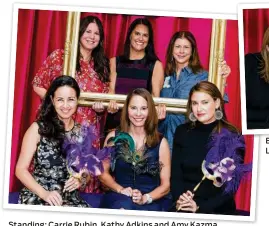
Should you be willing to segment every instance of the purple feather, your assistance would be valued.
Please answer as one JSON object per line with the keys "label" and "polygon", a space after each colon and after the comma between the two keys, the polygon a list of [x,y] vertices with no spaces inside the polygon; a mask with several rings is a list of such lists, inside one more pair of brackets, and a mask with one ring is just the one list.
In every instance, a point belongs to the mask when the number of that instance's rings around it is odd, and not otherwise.
{"label": "purple feather", "polygon": [[93,126],[87,125],[83,125],[78,129],[80,130],[73,133],[66,137],[63,143],[63,152],[66,157],[68,170],[75,176],[75,174],[80,174],[81,172],[88,171],[92,175],[97,176],[101,174],[104,170],[103,166],[102,161],[110,157],[111,152],[115,149],[112,147],[106,147],[100,150],[92,145],[97,138],[96,131]]}
{"label": "purple feather", "polygon": [[211,135],[208,145],[208,153],[202,166],[202,170],[205,175],[208,179],[213,180],[213,184],[218,187],[224,186],[223,193],[235,193],[239,186],[241,180],[247,173],[252,171],[252,163],[247,164],[243,164],[243,159],[245,148],[245,144],[244,137],[236,133],[232,132],[225,128],[222,128],[221,132],[219,133],[216,132]]}

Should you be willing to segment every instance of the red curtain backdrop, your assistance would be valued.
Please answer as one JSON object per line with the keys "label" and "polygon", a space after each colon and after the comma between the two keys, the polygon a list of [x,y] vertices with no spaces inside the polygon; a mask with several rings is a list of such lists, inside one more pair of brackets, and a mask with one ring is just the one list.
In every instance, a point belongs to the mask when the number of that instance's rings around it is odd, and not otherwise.
{"label": "red curtain backdrop", "polygon": [[[40,102],[39,98],[33,91],[31,83],[35,74],[45,59],[53,50],[64,47],[67,12],[61,11],[31,10],[22,9],[19,10],[18,21],[17,46],[14,102],[11,157],[10,172],[10,192],[17,191],[22,187],[20,183],[14,174],[16,164],[19,154],[23,136],[27,129],[34,120]],[[164,65],[165,54],[169,41],[174,32],[181,30],[188,30],[192,32],[197,40],[201,61],[205,69],[208,69],[209,59],[212,19],[186,18],[181,18],[157,16],[146,16],[151,21],[154,31],[154,41],[157,54]],[[225,58],[232,71],[231,75],[228,77],[226,91],[229,97],[229,104],[226,104],[226,110],[229,120],[241,129],[240,93],[239,70],[238,31],[237,21],[228,20],[227,25],[227,30],[225,54]],[[82,17],[89,15],[94,15],[99,17],[103,23],[105,34],[105,49],[106,53],[109,58],[117,55],[122,54],[125,37],[128,27],[133,20],[142,16],[112,14],[90,13],[82,13]],[[236,196],[237,208],[250,211],[250,201],[251,181],[242,182]],[[246,162],[252,161],[253,143],[253,136],[246,136]]]}
{"label": "red curtain backdrop", "polygon": [[244,33],[243,31],[244,37],[244,50],[245,54],[249,53],[253,53],[261,51],[263,35],[269,25],[269,9],[244,9],[243,12],[243,25]]}

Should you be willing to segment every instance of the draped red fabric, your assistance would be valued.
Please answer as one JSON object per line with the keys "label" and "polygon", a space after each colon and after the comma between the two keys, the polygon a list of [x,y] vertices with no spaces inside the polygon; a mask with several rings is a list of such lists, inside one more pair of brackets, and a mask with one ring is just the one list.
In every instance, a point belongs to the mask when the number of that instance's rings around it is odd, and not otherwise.
{"label": "draped red fabric", "polygon": [[243,12],[243,23],[244,43],[244,50],[245,54],[249,53],[253,53],[261,51],[262,43],[263,36],[266,29],[268,28],[269,24],[269,9],[244,9]]}
{"label": "draped red fabric", "polygon": [[[24,133],[34,120],[40,102],[39,98],[33,91],[31,83],[35,74],[47,56],[54,50],[58,48],[64,48],[67,12],[61,11],[31,10],[21,9],[19,11],[17,41],[17,46],[15,84],[14,107],[13,118],[11,162],[10,169],[10,191],[18,191],[21,186],[14,173]],[[196,38],[201,61],[205,69],[208,69],[209,62],[212,19],[186,18],[180,18],[156,16],[147,16],[152,24],[154,32],[154,41],[156,52],[161,61],[165,64],[165,53],[170,39],[174,32],[181,30],[188,30],[192,32]],[[237,21],[229,20],[227,24],[227,30],[225,56],[226,61],[231,68],[232,72],[227,81],[228,85],[226,91],[229,97],[229,104],[226,104],[226,109],[229,120],[238,127],[241,128],[239,66],[238,33]],[[94,15],[99,17],[103,23],[105,34],[105,50],[108,57],[112,57],[123,53],[123,45],[128,28],[131,22],[136,18],[141,17],[136,15],[123,15],[92,13],[82,13],[82,17],[89,15]],[[237,208],[246,210],[250,210],[250,198],[251,182],[242,182],[236,196]],[[246,136],[246,142],[247,146],[246,155],[246,162],[252,161],[253,140],[253,136]]]}

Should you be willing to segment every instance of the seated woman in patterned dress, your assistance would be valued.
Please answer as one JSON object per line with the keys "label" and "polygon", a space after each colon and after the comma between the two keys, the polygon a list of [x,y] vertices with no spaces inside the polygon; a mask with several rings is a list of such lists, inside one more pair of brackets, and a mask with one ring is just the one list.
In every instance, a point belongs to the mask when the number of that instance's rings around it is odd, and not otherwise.
{"label": "seated woman in patterned dress", "polygon": [[[108,135],[105,141],[105,145],[109,145],[113,142],[116,147],[110,161],[104,161],[104,173],[100,175],[100,181],[112,190],[104,195],[100,208],[142,210],[159,211],[163,211],[167,210],[171,204],[171,200],[167,195],[170,190],[170,154],[167,140],[160,135],[157,130],[158,119],[154,103],[151,95],[146,89],[138,88],[129,93],[122,111],[121,123],[121,127],[120,131],[111,131]],[[128,140],[128,142],[120,142],[124,140]],[[112,169],[112,174],[109,173]]]}
{"label": "seated woman in patterned dress", "polygon": [[[19,204],[38,205],[69,206],[82,207],[90,207],[87,203],[81,199],[77,190],[81,185],[81,181],[74,177],[70,177],[67,169],[67,165],[62,145],[65,137],[74,136],[78,135],[80,131],[80,125],[76,123],[72,118],[73,114],[76,112],[80,93],[80,89],[76,81],[71,76],[61,76],[56,78],[48,89],[42,104],[36,121],[29,127],[24,136],[21,150],[18,162],[16,168],[16,177],[26,186],[20,191],[19,200]],[[33,173],[29,173],[29,166],[34,159],[34,169]]]}

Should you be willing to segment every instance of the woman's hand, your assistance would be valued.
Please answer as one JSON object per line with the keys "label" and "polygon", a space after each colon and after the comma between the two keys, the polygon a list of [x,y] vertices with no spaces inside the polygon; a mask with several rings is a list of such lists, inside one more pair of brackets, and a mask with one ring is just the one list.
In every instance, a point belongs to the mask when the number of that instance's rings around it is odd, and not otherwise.
{"label": "woman's hand", "polygon": [[160,105],[156,106],[157,115],[159,120],[161,120],[165,118],[166,116],[166,105],[164,104],[158,104]]}
{"label": "woman's hand", "polygon": [[127,196],[130,197],[132,196],[133,191],[131,187],[126,187],[128,188],[124,188],[119,191],[119,193]]}
{"label": "woman's hand", "polygon": [[177,201],[176,208],[178,210],[186,211],[195,213],[198,209],[198,207],[196,203],[193,199],[194,195],[192,192],[188,191],[187,192],[182,194]]}
{"label": "woman's hand", "polygon": [[104,107],[103,103],[101,102],[94,102],[93,106],[92,104],[92,108],[95,112],[99,113],[103,112],[105,108]]}
{"label": "woman's hand", "polygon": [[41,198],[52,206],[61,206],[63,202],[62,199],[62,198],[58,191],[54,190],[56,191],[46,191],[44,198]]}
{"label": "woman's hand", "polygon": [[118,105],[115,100],[110,100],[109,104],[107,109],[108,113],[114,114],[114,113],[118,112],[119,108]]}
{"label": "woman's hand", "polygon": [[219,66],[220,68],[220,75],[224,78],[226,78],[230,75],[231,71],[230,67],[228,66],[225,60],[221,61]]}
{"label": "woman's hand", "polygon": [[138,189],[134,189],[132,195],[132,201],[137,204],[140,205],[144,205],[146,203],[146,199],[144,195],[142,195],[142,194]]}
{"label": "woman's hand", "polygon": [[81,182],[79,181],[80,180],[74,177],[70,177],[65,183],[65,185],[63,191],[64,192],[66,191],[71,192],[75,190],[80,188],[81,184]]}

